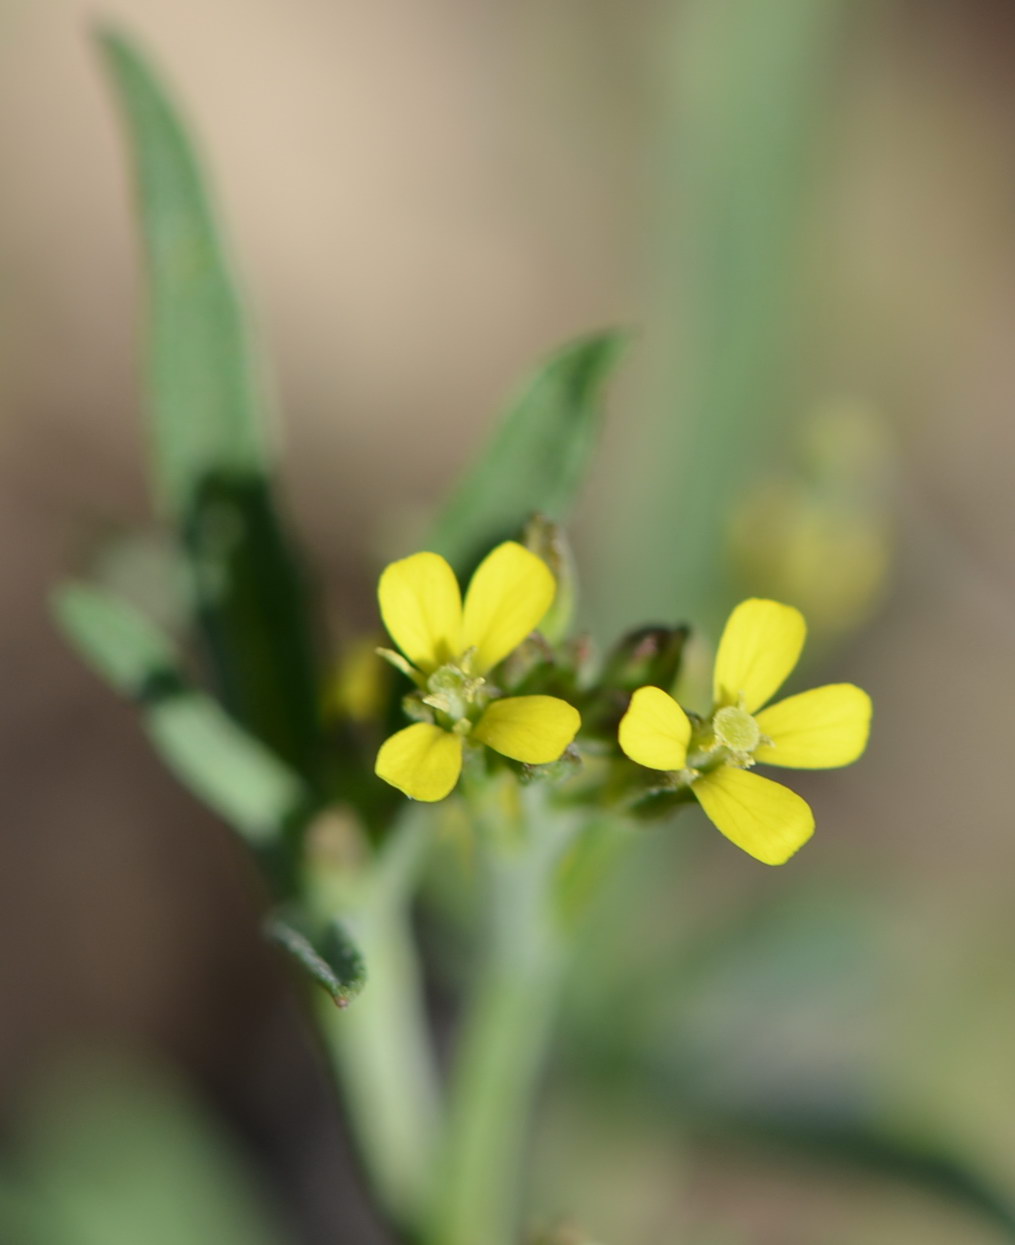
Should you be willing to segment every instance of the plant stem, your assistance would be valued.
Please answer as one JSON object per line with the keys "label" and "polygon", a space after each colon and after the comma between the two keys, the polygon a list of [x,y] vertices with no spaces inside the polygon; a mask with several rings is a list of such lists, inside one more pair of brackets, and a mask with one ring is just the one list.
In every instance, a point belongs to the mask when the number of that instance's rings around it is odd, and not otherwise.
{"label": "plant stem", "polygon": [[439,1095],[409,910],[415,879],[430,836],[414,808],[403,819],[351,904],[343,905],[342,917],[365,957],[369,976],[362,994],[345,1010],[336,1009],[329,1001],[320,1005],[321,1028],[342,1089],[358,1149],[380,1205],[395,1224],[411,1232],[418,1227],[431,1196],[432,1166],[439,1130]]}
{"label": "plant stem", "polygon": [[541,789],[524,790],[524,817],[519,826],[506,827],[503,821],[489,820],[489,797],[479,796],[477,833],[486,877],[486,940],[456,1051],[447,1127],[427,1245],[514,1245],[517,1240],[517,1207],[523,1151],[532,1104],[550,1031],[566,951],[555,917],[551,887],[557,862],[574,833],[573,823],[549,812]]}

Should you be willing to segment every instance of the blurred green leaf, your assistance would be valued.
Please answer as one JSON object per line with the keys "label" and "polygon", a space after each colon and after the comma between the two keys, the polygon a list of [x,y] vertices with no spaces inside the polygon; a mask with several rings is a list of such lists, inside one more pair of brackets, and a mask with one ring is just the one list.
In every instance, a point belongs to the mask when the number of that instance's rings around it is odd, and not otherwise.
{"label": "blurred green leaf", "polygon": [[285,951],[317,985],[322,987],[339,1007],[345,1007],[360,993],[366,983],[366,967],[362,954],[341,922],[333,919],[329,921],[321,934],[313,939],[294,923],[276,914],[266,922],[266,934],[271,941]]}
{"label": "blurred green leaf", "polygon": [[758,1146],[770,1157],[776,1149],[794,1157],[844,1170],[860,1171],[880,1179],[902,1181],[975,1214],[1001,1229],[1007,1239],[1015,1241],[1015,1197],[999,1190],[981,1176],[950,1147],[928,1141],[908,1139],[876,1123],[830,1111],[821,1114],[796,1112],[783,1108],[737,1110],[710,1107],[691,1101],[691,1131],[711,1142]]}
{"label": "blurred green leaf", "polygon": [[602,516],[603,559],[599,613],[612,633],[647,618],[717,623],[731,603],[726,541],[732,507],[760,466],[768,465],[795,401],[801,328],[802,261],[808,207],[830,103],[844,15],[852,8],[843,0],[693,0],[664,9],[673,28],[664,31],[671,119],[660,155],[666,209],[656,215],[667,232],[654,238],[650,261],[658,277],[657,329],[647,342],[654,387],[646,418],[621,448],[624,458],[616,464],[613,503]]}
{"label": "blurred green leaf", "polygon": [[265,1202],[233,1152],[176,1085],[147,1069],[122,1058],[74,1062],[48,1083],[33,1102],[0,1171],[0,1240],[16,1245],[277,1245],[283,1239]]}
{"label": "blurred green leaf", "polygon": [[220,692],[233,715],[305,776],[316,775],[321,761],[317,682],[303,576],[274,504],[265,401],[245,315],[202,174],[186,129],[152,69],[130,39],[108,30],[100,36],[108,74],[125,122],[134,163],[148,283],[147,398],[153,430],[154,472],[159,498],[187,554],[198,619]]}
{"label": "blurred green leaf", "polygon": [[460,573],[468,572],[484,552],[503,539],[517,537],[526,520],[537,511],[558,522],[566,518],[587,467],[602,422],[602,389],[627,340],[619,332],[609,331],[583,337],[555,353],[538,370],[509,409],[484,451],[463,477],[435,524],[428,547],[444,555]]}
{"label": "blurred green leaf", "polygon": [[105,592],[82,584],[68,584],[58,590],[53,599],[54,614],[62,630],[84,660],[123,694],[133,699],[143,711],[146,733],[169,768],[191,792],[240,832],[257,850],[276,849],[310,809],[314,800],[303,782],[265,746],[242,730],[213,699],[186,681],[172,646],[162,633],[130,605]]}
{"label": "blurred green leaf", "polygon": [[119,692],[145,703],[161,683],[178,678],[176,653],[172,645],[160,631],[129,604],[106,591],[83,584],[69,583],[56,590],[52,598],[55,616],[65,634],[85,660]]}

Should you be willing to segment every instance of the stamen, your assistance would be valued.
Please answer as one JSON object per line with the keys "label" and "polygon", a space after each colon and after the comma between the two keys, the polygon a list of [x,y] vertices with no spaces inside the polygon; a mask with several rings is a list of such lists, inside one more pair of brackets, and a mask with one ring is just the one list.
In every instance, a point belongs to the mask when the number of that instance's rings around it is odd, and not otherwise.
{"label": "stamen", "polygon": [[468,718],[470,711],[480,699],[485,682],[484,678],[471,676],[457,665],[447,664],[434,671],[427,680],[427,694],[422,700],[455,722]]}

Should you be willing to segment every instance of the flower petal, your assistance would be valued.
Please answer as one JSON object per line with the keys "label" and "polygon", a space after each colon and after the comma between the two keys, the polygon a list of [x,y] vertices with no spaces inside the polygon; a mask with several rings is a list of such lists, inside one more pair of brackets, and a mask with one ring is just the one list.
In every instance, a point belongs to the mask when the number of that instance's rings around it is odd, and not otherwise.
{"label": "flower petal", "polygon": [[540,623],[553,601],[556,585],[552,572],[541,559],[516,542],[505,542],[493,550],[477,568],[467,591],[464,605],[463,648],[476,648],[473,670],[482,675],[515,649]]}
{"label": "flower petal", "polygon": [[850,764],[864,752],[869,734],[872,706],[868,694],[852,684],[836,684],[823,686],[785,699],[761,712],[757,717],[758,726],[773,742],[774,746],[760,746],[755,753],[756,760],[768,764],[803,769],[832,768]]}
{"label": "flower petal", "polygon": [[771,600],[748,599],[737,606],[729,616],[719,645],[714,671],[714,697],[716,704],[735,704],[742,694],[745,709],[751,713],[771,698],[797,664],[806,637],[806,625],[802,614],[794,608]]}
{"label": "flower petal", "polygon": [[392,638],[408,659],[426,674],[455,657],[461,652],[461,625],[462,613],[460,589],[451,567],[439,554],[423,552],[390,564],[381,575],[378,593],[383,621]]}
{"label": "flower petal", "polygon": [[619,744],[626,755],[639,764],[652,769],[670,771],[681,770],[686,764],[687,748],[692,732],[691,723],[683,710],[671,696],[658,687],[646,686],[635,691],[619,727]]}
{"label": "flower petal", "polygon": [[412,799],[429,802],[441,800],[451,792],[457,782],[462,766],[462,741],[460,737],[429,723],[416,723],[398,732],[385,741],[378,752],[374,772],[385,781],[399,789]]}
{"label": "flower petal", "polygon": [[723,766],[695,781],[692,790],[708,817],[723,834],[743,850],[761,862],[772,865],[782,864],[811,837],[814,827],[813,814],[808,804],[794,792],[780,784],[748,771],[729,766]]}
{"label": "flower petal", "polygon": [[556,697],[533,695],[496,700],[490,703],[472,733],[472,738],[486,744],[503,755],[528,764],[544,764],[558,760],[575,736],[580,726],[580,715],[570,704]]}

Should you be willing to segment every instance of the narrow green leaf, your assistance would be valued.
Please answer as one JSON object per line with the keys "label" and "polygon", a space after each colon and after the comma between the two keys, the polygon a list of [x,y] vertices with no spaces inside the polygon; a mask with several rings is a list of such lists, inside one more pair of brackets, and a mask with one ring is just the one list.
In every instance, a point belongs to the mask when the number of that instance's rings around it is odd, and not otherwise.
{"label": "narrow green leaf", "polygon": [[768,1158],[777,1148],[794,1157],[844,1170],[860,1171],[880,1179],[900,1181],[979,1216],[1002,1231],[1006,1240],[1015,1241],[1015,1198],[998,1189],[946,1145],[908,1139],[877,1124],[831,1111],[826,1115],[779,1110],[713,1111],[706,1109],[692,1120],[692,1131],[708,1140],[760,1147]]}
{"label": "narrow green leaf", "polygon": [[313,939],[294,924],[277,914],[268,920],[265,929],[267,937],[291,956],[311,979],[328,993],[338,1007],[344,1008],[360,993],[366,982],[366,967],[362,954],[341,922],[331,919],[319,937]]}
{"label": "narrow green leaf", "polygon": [[648,349],[653,387],[646,416],[619,447],[610,508],[601,515],[604,555],[599,561],[599,616],[607,634],[634,625],[644,617],[718,623],[731,603],[726,559],[730,514],[755,473],[770,457],[798,397],[801,324],[806,323],[802,238],[808,238],[807,215],[829,112],[844,19],[854,7],[844,0],[692,0],[668,9],[675,25],[663,33],[661,58],[671,96],[668,137],[658,155],[664,205],[655,215],[666,231],[650,239],[658,300]]}
{"label": "narrow green leaf", "polygon": [[198,618],[219,691],[233,715],[305,776],[315,773],[320,759],[317,683],[302,573],[274,504],[266,406],[245,313],[199,164],[183,123],[157,77],[137,48],[120,33],[104,32],[100,42],[133,157],[148,289],[146,397],[152,423],[153,469],[159,499],[187,555]]}
{"label": "narrow green leaf", "polygon": [[179,679],[176,654],[171,643],[157,628],[129,604],[104,590],[77,583],[66,583],[54,593],[52,600],[55,617],[64,633],[84,659],[120,693],[144,703],[157,696],[161,687]]}
{"label": "narrow green leaf", "polygon": [[261,474],[268,460],[265,404],[257,382],[248,327],[200,167],[182,121],[146,59],[127,37],[115,32],[103,32],[100,44],[127,128],[134,162],[149,289],[150,336],[148,341],[149,395],[156,444],[155,471],[162,499],[172,515],[182,520],[196,503],[208,473],[226,470],[240,477]]}
{"label": "narrow green leaf", "polygon": [[288,827],[299,820],[312,801],[298,776],[256,739],[244,731],[207,695],[193,688],[162,699],[147,714],[147,732],[166,765],[191,792],[243,834],[255,846],[271,846],[283,838]]}
{"label": "narrow green leaf", "polygon": [[147,734],[169,769],[194,795],[234,827],[255,849],[274,851],[311,809],[312,797],[302,780],[268,749],[236,724],[211,697],[187,682],[172,646],[157,628],[131,606],[109,593],[81,584],[67,584],[53,596],[53,610],[60,628],[84,660],[124,695],[134,700],[142,710]]}
{"label": "narrow green leaf", "polygon": [[504,538],[516,536],[530,515],[539,511],[556,522],[565,519],[584,475],[601,424],[603,386],[625,343],[625,337],[614,331],[592,334],[568,345],[546,361],[511,406],[483,452],[461,480],[434,527],[429,547],[445,556],[461,572],[467,571],[485,550]]}

